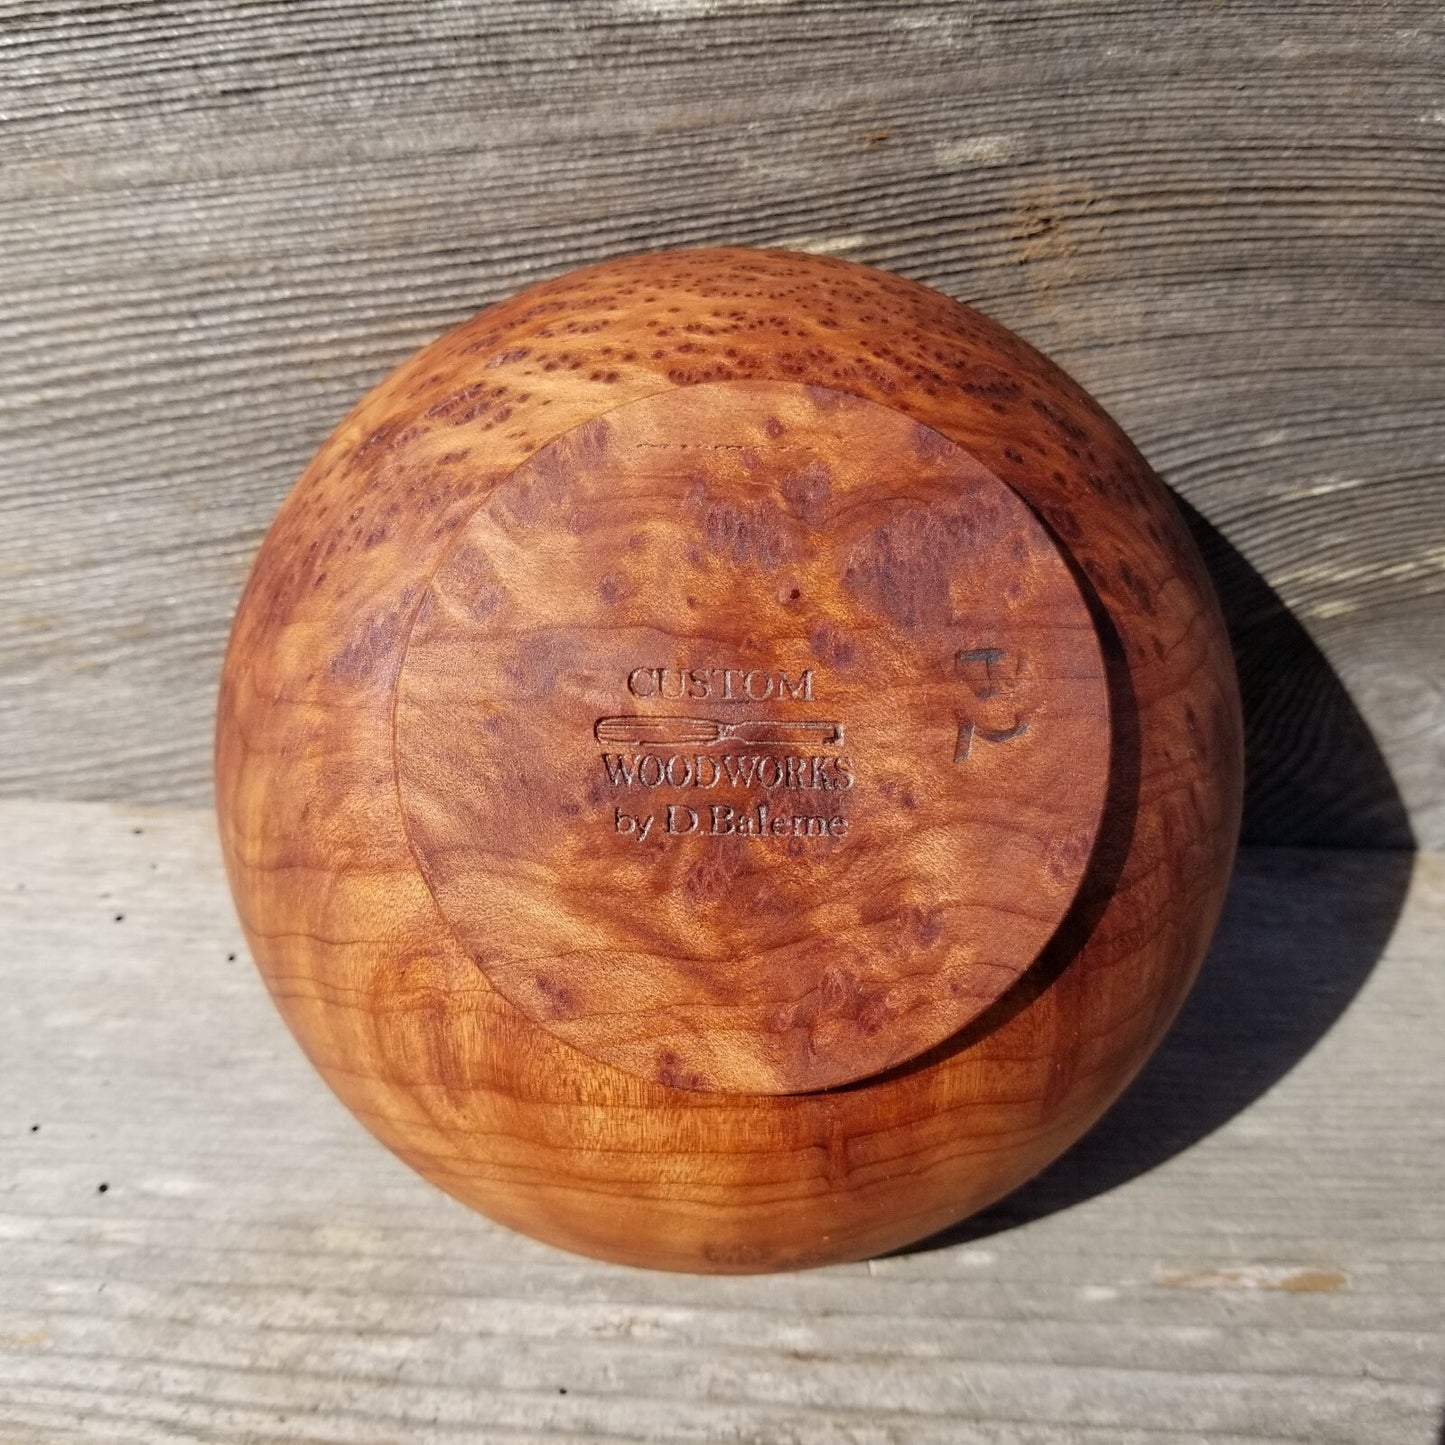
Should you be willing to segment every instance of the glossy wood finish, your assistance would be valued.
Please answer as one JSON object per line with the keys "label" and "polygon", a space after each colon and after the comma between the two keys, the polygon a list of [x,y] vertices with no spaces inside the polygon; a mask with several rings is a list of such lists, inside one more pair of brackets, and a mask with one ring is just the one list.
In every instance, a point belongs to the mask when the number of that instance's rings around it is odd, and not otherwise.
{"label": "glossy wood finish", "polygon": [[1021,977],[1072,904],[1095,841],[1108,774],[1109,724],[1105,668],[1087,606],[1066,562],[1021,498],[945,438],[902,413],[827,387],[736,379],[670,389],[606,412],[549,444],[493,490],[455,537],[420,598],[397,682],[394,741],[399,803],[417,861],[452,931],[497,988],[529,1017],[584,1052],[665,1084],[785,1094],[843,1084],[902,1062],[953,1034]]}
{"label": "glossy wood finish", "polygon": [[[1115,425],[1060,371],[1000,327],[923,287],[845,263],[781,252],[711,250],[630,258],[548,282],[484,313],[412,359],[344,422],[302,478],[267,538],[238,612],[219,705],[216,791],[231,883],[258,962],[292,1029],[335,1090],[384,1142],[442,1187],[501,1221],[582,1252],[670,1268],[755,1271],[867,1255],[924,1235],[1015,1187],[1076,1138],[1129,1080],[1177,1010],[1214,926],[1238,828],[1241,725],[1222,620],[1196,552],[1163,489]],[[569,974],[554,963],[582,916],[574,889],[614,879],[650,898],[614,816],[597,756],[624,716],[659,716],[618,691],[633,669],[684,665],[648,632],[691,594],[710,620],[699,668],[728,670],[734,652],[760,669],[816,669],[818,710],[834,681],[851,715],[743,708],[751,723],[842,722],[873,748],[857,834],[819,841],[852,869],[844,911],[817,910],[818,851],[751,863],[686,836],[658,856],[647,948],[600,902],[587,922],[596,959],[630,958],[640,992],[601,967]],[[1032,941],[1002,954],[991,984],[956,958],[983,893],[932,914],[909,836],[879,730],[891,715],[865,685],[883,655],[900,657],[897,752],[928,759],[925,817],[952,846],[971,829],[936,780],[957,767],[993,767],[1010,816],[1032,801],[1029,856],[972,872],[1017,917],[1046,882]],[[680,892],[726,913],[706,930],[702,957],[746,933],[742,958],[762,958],[766,925],[725,906],[730,878],[743,891],[781,880],[820,941],[849,944],[806,975],[813,1012],[779,1019],[778,974],[753,966],[734,998],[736,1049],[701,1028],[695,968],[665,982],[647,960],[676,958]],[[1021,578],[1015,619],[1032,647],[1056,617],[1060,638],[1034,707],[1078,730],[1063,762],[1042,752],[1052,728],[1004,741],[1020,714],[999,715],[988,637],[957,636],[957,623],[999,588],[952,595],[959,531],[938,524],[961,496],[988,502],[999,518],[981,575]],[[642,507],[650,488],[667,502],[635,527],[644,559],[668,532],[700,539],[691,592],[658,590],[656,566],[606,566],[622,538],[606,498]],[[523,719],[540,720],[532,762],[560,768],[554,789],[467,785],[471,763],[525,753]],[[667,448],[710,436],[708,467],[649,464],[652,481],[628,498],[615,439]],[[466,822],[508,800],[529,819],[521,852]],[[876,976],[870,905],[893,940],[908,919],[919,948],[895,947]],[[938,929],[947,941],[909,1004],[898,987]],[[636,1000],[641,1027],[593,1029],[621,988]],[[502,855],[527,883],[475,901]],[[854,843],[896,837],[904,864],[890,871]],[[565,920],[535,955],[515,946],[530,926],[553,927],[566,894]],[[482,749],[467,727],[497,718],[500,752]],[[866,635],[893,645],[848,663],[848,639]],[[868,438],[896,460],[888,477],[869,465]],[[933,985],[953,979],[959,995],[945,1007]],[[596,800],[573,788],[590,764]],[[976,937],[1008,935],[1001,918]]]}

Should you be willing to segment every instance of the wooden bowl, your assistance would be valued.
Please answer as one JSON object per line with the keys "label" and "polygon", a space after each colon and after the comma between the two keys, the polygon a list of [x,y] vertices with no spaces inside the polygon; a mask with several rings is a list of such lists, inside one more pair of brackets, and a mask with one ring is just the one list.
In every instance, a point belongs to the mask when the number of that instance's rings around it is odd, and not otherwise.
{"label": "wooden bowl", "polygon": [[259,967],[295,1036],[338,1095],[375,1135],[431,1181],[496,1220],[572,1250],[667,1269],[750,1272],[858,1258],[916,1241],[1012,1190],[1078,1138],[1133,1076],[1181,1005],[1217,919],[1237,835],[1242,769],[1238,694],[1225,632],[1202,562],[1166,492],[1118,427],[1065,374],[997,324],[924,287],[859,265],[784,252],[718,248],[630,257],[557,278],[484,312],[407,361],[343,422],[298,482],[262,546],[234,624],[219,705],[216,794],[230,882]]}

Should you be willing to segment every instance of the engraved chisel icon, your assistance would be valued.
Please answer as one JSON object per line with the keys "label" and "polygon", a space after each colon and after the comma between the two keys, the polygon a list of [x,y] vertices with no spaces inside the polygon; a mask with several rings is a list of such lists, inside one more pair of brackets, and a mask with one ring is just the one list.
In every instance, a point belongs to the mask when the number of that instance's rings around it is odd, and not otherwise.
{"label": "engraved chisel icon", "polygon": [[696,717],[653,717],[625,715],[599,718],[594,729],[597,740],[602,744],[661,746],[707,746],[724,742],[733,742],[754,746],[823,746],[841,744],[843,740],[843,724],[835,721],[741,721],[731,723]]}

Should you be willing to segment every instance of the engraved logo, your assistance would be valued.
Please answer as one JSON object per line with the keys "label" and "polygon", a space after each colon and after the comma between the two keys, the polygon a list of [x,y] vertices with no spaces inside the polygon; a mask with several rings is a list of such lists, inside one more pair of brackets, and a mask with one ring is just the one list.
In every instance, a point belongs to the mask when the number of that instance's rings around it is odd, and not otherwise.
{"label": "engraved logo", "polygon": [[[835,806],[805,808],[791,797],[847,792],[856,782],[851,761],[837,750],[845,743],[844,723],[836,719],[754,718],[734,720],[697,714],[620,713],[597,718],[593,728],[607,785],[616,790],[669,790],[649,812],[613,806],[614,832],[640,842],[686,836],[762,839],[840,839],[846,835],[850,820]],[[634,667],[625,677],[626,692],[639,699],[706,700],[714,703],[811,702],[814,698],[814,670],[678,667]],[[698,799],[697,790],[721,792],[728,802]]]}
{"label": "engraved logo", "polygon": [[794,677],[788,671],[750,668],[635,667],[627,675],[627,690],[638,698],[713,700],[724,702],[754,702],[790,698],[803,701],[813,701],[813,669],[803,669]]}
{"label": "engraved logo", "polygon": [[1024,668],[1023,659],[995,646],[959,650],[955,657],[956,671],[971,692],[973,701],[967,708],[958,711],[954,763],[966,762],[973,754],[975,743],[1003,744],[1028,733],[1030,722],[1011,702],[1010,697]]}
{"label": "engraved logo", "polygon": [[598,742],[624,745],[671,746],[705,746],[725,742],[735,742],[743,745],[775,747],[842,744],[843,724],[830,721],[751,721],[731,723],[696,717],[648,717],[641,714],[599,718],[594,729]]}

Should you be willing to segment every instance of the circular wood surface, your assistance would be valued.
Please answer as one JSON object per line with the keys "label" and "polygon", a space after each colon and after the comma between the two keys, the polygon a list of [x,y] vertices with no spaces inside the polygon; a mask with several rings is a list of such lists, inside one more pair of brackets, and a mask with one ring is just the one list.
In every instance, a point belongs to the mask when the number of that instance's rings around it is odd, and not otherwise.
{"label": "circular wood surface", "polygon": [[1098,640],[1076,581],[1043,527],[1017,495],[955,444],[897,411],[830,389],[783,382],[723,382],[670,391],[617,408],[562,435],[501,482],[458,534],[421,596],[396,690],[395,759],[401,808],[422,871],[451,929],[494,986],[529,1017],[582,1052],[675,1087],[775,1093],[831,1087],[900,1063],[953,1033],[1006,990],[1032,962],[1071,904],[1094,843],[1110,763],[1107,689]]}
{"label": "circular wood surface", "polygon": [[[1119,1093],[1160,1038],[1195,975],[1224,894],[1239,817],[1242,730],[1228,640],[1204,565],[1167,493],[1117,426],[1064,373],[1003,328],[927,288],[861,266],[785,252],[715,249],[625,258],[541,284],[479,315],[409,360],[334,431],[276,518],[239,605],[218,706],[216,794],[227,867],[254,955],[289,1025],[332,1087],[375,1135],[443,1189],[510,1226],[588,1254],[673,1269],[758,1270],[842,1260],[897,1248],[986,1205],[1057,1157]],[[623,800],[683,789],[683,762],[666,785],[612,783],[605,755],[687,757],[740,756],[741,725],[834,724],[842,741],[806,749],[808,786],[770,789],[767,833],[693,832],[626,833]],[[853,787],[812,788],[812,756],[827,760],[847,756]],[[848,819],[839,832],[772,835],[782,815]],[[820,955],[793,946],[810,929]]]}

